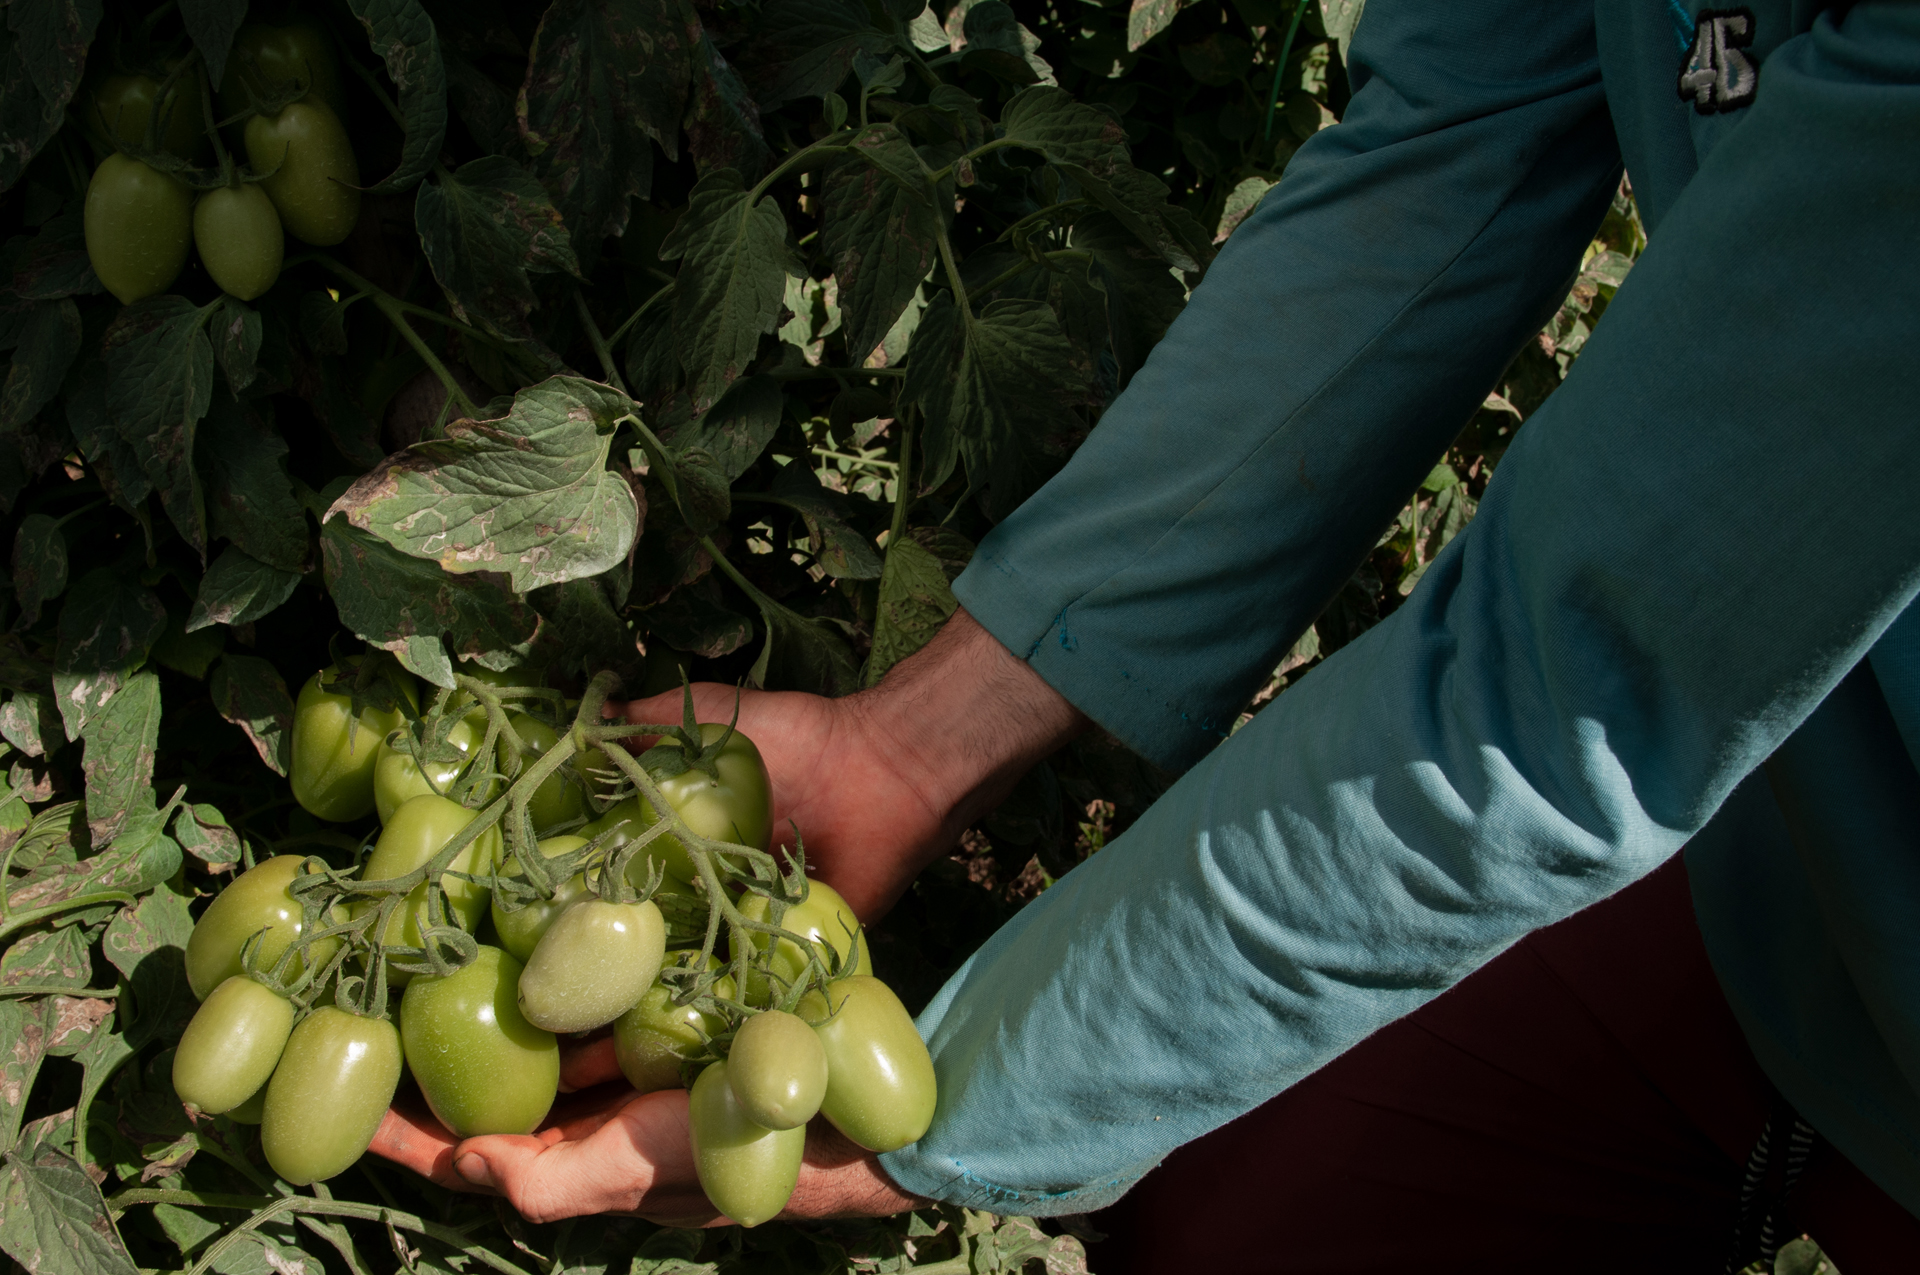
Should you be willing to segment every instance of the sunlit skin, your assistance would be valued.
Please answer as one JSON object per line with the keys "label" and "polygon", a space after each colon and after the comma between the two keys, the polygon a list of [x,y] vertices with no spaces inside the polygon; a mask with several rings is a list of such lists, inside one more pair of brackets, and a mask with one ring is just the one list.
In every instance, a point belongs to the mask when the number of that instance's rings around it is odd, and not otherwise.
{"label": "sunlit skin", "polygon": [[[804,831],[809,870],[838,889],[865,923],[884,915],[925,864],[953,847],[961,831],[1000,800],[1029,767],[1086,728],[1087,720],[960,609],[933,642],[895,668],[875,690],[836,700],[788,692],[739,692],[739,729],[756,743],[772,774],[775,844],[790,844],[793,824]],[[563,1101],[535,1135],[457,1140],[421,1109],[390,1111],[371,1149],[449,1187],[498,1193],[534,1222],[600,1212],[634,1213],[664,1225],[699,1226],[722,1222],[698,1186],[689,1137],[687,1090],[673,1089],[638,1095],[620,1078],[611,1037],[563,1048],[561,1089],[585,1091]],[[896,1213],[921,1203],[889,1181],[875,1157],[819,1119],[810,1124],[799,1181],[782,1217],[795,1219]],[[702,683],[693,688],[697,718],[727,722],[734,714],[735,688]],[[676,693],[626,705],[627,721],[664,723],[681,721],[680,694]]]}

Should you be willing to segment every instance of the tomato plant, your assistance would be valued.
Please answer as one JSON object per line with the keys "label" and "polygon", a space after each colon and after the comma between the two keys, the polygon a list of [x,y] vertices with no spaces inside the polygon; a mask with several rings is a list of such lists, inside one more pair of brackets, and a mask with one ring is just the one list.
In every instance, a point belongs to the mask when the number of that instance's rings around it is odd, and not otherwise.
{"label": "tomato plant", "polygon": [[819,1111],[829,1083],[829,1062],[818,1037],[807,1022],[781,1010],[767,1010],[748,1019],[735,1034],[727,1059],[727,1078],[735,1099],[745,1117],[769,1129],[783,1130],[801,1127]]}
{"label": "tomato plant", "polygon": [[665,926],[658,907],[649,901],[622,903],[595,898],[579,901],[566,908],[542,934],[519,980],[520,1006],[530,1021],[557,1032],[580,1032],[610,1023],[635,1006],[654,979],[664,954]]}
{"label": "tomato plant", "polygon": [[408,984],[404,1000],[402,1038],[408,1066],[435,1116],[459,1137],[498,1133],[531,1133],[545,1117],[556,1095],[560,1068],[558,1044],[554,1035],[527,1022],[516,1001],[522,963],[498,948],[481,946],[474,961],[450,975],[417,977]]}
{"label": "tomato plant", "polygon": [[[479,969],[482,946],[534,953],[568,900],[632,908],[658,862],[667,959],[644,986],[605,996],[619,1058],[636,1085],[675,1085],[729,1057],[761,1007],[809,1018],[829,1062],[822,1111],[872,1145],[911,1135],[929,1093],[845,1080],[912,1054],[907,1017],[1001,921],[1138,817],[1168,778],[1097,734],[1035,769],[870,931],[767,847],[766,779],[745,739],[708,724],[635,756],[599,736],[597,693],[654,694],[696,679],[838,695],[872,683],[937,632],[974,544],[1073,453],[1298,146],[1345,110],[1350,0],[1090,1],[1068,9],[974,2],[449,5],[436,0],[222,0],[10,7],[0,170],[1,498],[12,586],[0,594],[0,723],[11,787],[1,800],[0,1144],[11,1174],[98,1251],[45,1251],[0,1226],[0,1249],[48,1275],[157,1268],[382,1270],[398,1239],[415,1269],[624,1271],[653,1228],[631,1218],[509,1229],[491,1201],[438,1196],[384,1163],[344,1173],[398,1074],[407,996]],[[1473,510],[1506,446],[1573,363],[1642,241],[1623,192],[1565,303],[1248,711],[1390,611]],[[822,1271],[882,1265],[1075,1270],[1077,1241],[1026,1222],[931,1208],[909,1219],[668,1238],[699,1259]],[[254,971],[281,984],[298,1020],[266,1091],[194,1125],[181,1098],[217,1077],[191,1024],[259,931]],[[431,819],[377,799],[382,744],[399,770],[440,767]],[[859,975],[819,989],[837,962]]]}
{"label": "tomato plant", "polygon": [[889,1150],[916,1141],[932,1121],[937,1094],[931,1059],[905,1007],[883,982],[868,975],[856,975],[830,984],[824,992],[809,992],[800,1004],[800,1014],[811,1022],[826,1055],[828,1083],[819,1108],[838,1129],[860,1145],[874,1151]]}
{"label": "tomato plant", "polygon": [[206,1114],[219,1115],[240,1106],[262,1091],[277,1066],[294,1023],[294,1008],[282,995],[243,975],[235,975],[222,982],[204,1001],[182,1035],[173,1060],[172,1083],[181,1100]]}

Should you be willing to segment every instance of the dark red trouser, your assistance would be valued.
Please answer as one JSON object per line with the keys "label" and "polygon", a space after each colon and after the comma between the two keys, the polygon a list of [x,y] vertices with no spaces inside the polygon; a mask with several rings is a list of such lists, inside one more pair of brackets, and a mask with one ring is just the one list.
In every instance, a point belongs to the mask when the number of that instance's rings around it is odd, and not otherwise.
{"label": "dark red trouser", "polygon": [[[1090,1219],[1109,1238],[1090,1247],[1095,1275],[1198,1272],[1531,1275],[1718,1275],[1737,1220],[1739,1184],[1775,1097],[1720,993],[1694,919],[1685,871],[1678,859],[1619,895],[1529,938],[1420,1011],[1390,1026],[1263,1107],[1177,1151],[1120,1202]],[[1846,1275],[1920,1272],[1920,1223],[1823,1141],[1784,1208],[1782,1234],[1812,1233]]]}

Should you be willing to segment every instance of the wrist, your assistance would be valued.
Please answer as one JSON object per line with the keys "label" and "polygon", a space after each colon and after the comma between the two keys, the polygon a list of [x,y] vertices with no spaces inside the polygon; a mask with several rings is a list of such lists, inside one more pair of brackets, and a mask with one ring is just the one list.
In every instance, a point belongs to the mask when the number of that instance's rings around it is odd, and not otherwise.
{"label": "wrist", "polygon": [[887,1216],[926,1206],[931,1202],[901,1190],[886,1174],[875,1153],[866,1151],[821,1119],[809,1128],[800,1177],[781,1217],[791,1220]]}

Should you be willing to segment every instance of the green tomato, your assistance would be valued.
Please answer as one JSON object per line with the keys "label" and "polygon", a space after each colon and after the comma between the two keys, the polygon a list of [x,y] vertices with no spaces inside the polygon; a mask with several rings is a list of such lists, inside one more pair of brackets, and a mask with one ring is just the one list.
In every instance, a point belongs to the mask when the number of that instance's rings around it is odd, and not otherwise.
{"label": "green tomato", "polygon": [[690,1095],[690,1119],[696,1171],[703,1190],[717,1210],[742,1227],[754,1227],[775,1217],[785,1206],[797,1182],[805,1146],[805,1127],[774,1131],[752,1121],[739,1104],[727,1079],[728,1063],[718,1061],[706,1068],[695,1082]]}
{"label": "green tomato", "polygon": [[[301,806],[316,817],[338,823],[359,819],[375,810],[374,778],[379,746],[386,736],[405,722],[399,708],[386,712],[370,709],[353,718],[350,695],[323,690],[321,676],[337,671],[330,668],[317,673],[304,685],[297,700],[293,732],[291,779],[293,794]],[[417,697],[408,678],[405,688],[408,700],[417,708]]]}
{"label": "green tomato", "polygon": [[[260,968],[269,970],[291,942],[303,934],[303,911],[287,888],[307,860],[298,854],[267,858],[232,881],[212,900],[196,924],[186,946],[185,965],[190,988],[203,1002],[230,977],[242,974],[242,947],[248,938],[265,928],[257,959]],[[309,958],[322,967],[336,949],[339,939],[326,939],[309,949]]]}
{"label": "green tomato", "polygon": [[[449,728],[447,740],[462,756],[464,760],[429,762],[426,772],[409,753],[392,748],[384,736],[378,746],[374,770],[374,797],[376,813],[384,825],[401,805],[417,796],[432,794],[444,795],[450,786],[461,777],[472,763],[472,752],[484,741],[487,726],[484,712],[465,715]],[[482,799],[490,799],[494,788],[489,783]]]}
{"label": "green tomato", "polygon": [[276,1068],[293,1027],[294,1009],[285,998],[243,974],[227,978],[201,1005],[186,1028],[173,1058],[172,1078],[176,1094],[191,1108],[210,1115],[223,1114],[245,1103],[267,1083]]}
{"label": "green tomato", "polygon": [[[498,895],[492,899],[492,919],[502,947],[520,961],[529,959],[540,940],[558,916],[574,903],[593,896],[587,887],[583,874],[576,874],[568,880],[559,884],[552,899],[536,899],[511,912],[505,910]],[[576,850],[586,844],[585,839],[575,836],[561,836],[543,840],[537,843],[543,857],[550,858]],[[524,873],[516,857],[509,856],[500,871],[502,876],[522,877]]]}
{"label": "green tomato", "polygon": [[785,1130],[801,1127],[819,1111],[828,1083],[828,1062],[819,1038],[810,1024],[795,1015],[770,1009],[747,1020],[736,1033],[728,1055],[728,1081],[743,1112],[756,1123],[771,1129]]}
{"label": "green tomato", "polygon": [[[779,922],[781,928],[808,938],[819,952],[822,964],[832,968],[829,949],[840,958],[842,969],[871,974],[872,966],[864,931],[844,898],[823,882],[810,880],[807,900],[786,910]],[[788,984],[800,979],[807,969],[807,954],[791,940],[778,939],[771,960],[772,972]],[[742,916],[761,922],[771,922],[771,901],[764,896],[748,892],[738,904]],[[771,1001],[767,979],[756,972],[749,976],[748,1003],[761,1005]],[[755,947],[765,952],[770,936],[754,934]]]}
{"label": "green tomato", "polygon": [[84,207],[84,234],[91,265],[104,286],[125,305],[166,291],[183,267],[192,232],[191,193],[179,181],[127,156],[114,153],[101,162],[89,184]]}
{"label": "green tomato", "polygon": [[[658,783],[662,794],[696,834],[765,850],[771,837],[771,801],[769,777],[755,745],[737,730],[715,760],[719,780],[695,768]],[[657,820],[650,803],[635,795],[619,803],[580,831],[589,838],[612,830],[611,847],[626,844]],[[629,877],[637,886],[645,881],[650,860],[658,860],[666,875],[690,884],[699,872],[679,839],[669,834],[658,838],[628,866]],[[724,724],[701,724],[702,739],[709,743],[721,737],[727,729]]]}
{"label": "green tomato", "polygon": [[664,955],[665,927],[659,909],[650,901],[620,904],[591,898],[574,904],[554,920],[535,948],[519,981],[519,1003],[528,1020],[553,1032],[587,1031],[611,1022],[636,1005],[656,977]]}
{"label": "green tomato", "polygon": [[284,26],[256,21],[245,24],[234,39],[219,93],[224,118],[236,115],[250,108],[249,89],[256,98],[268,99],[286,94],[290,87],[303,87],[344,121],[346,114],[346,99],[333,44],[322,22],[309,16],[294,16]]}
{"label": "green tomato", "polygon": [[492,1134],[528,1134],[546,1117],[557,1093],[560,1064],[556,1036],[527,1022],[515,1000],[522,963],[496,947],[481,946],[475,961],[448,977],[419,976],[410,981],[403,998],[402,1035],[407,1063],[435,1116],[458,1138]]}
{"label": "green tomato", "polygon": [[[705,1040],[723,1029],[725,1024],[695,1007],[674,1005],[673,989],[658,981],[645,992],[639,1003],[615,1021],[614,1036],[617,1063],[628,1082],[641,1093],[682,1087],[683,1064],[706,1055]],[[712,995],[725,1001],[735,998],[735,986],[732,979],[722,975],[713,986]],[[668,963],[689,968],[699,952],[682,951]],[[709,968],[718,968],[718,959],[708,957]]]}
{"label": "green tomato", "polygon": [[915,1142],[932,1123],[937,1094],[935,1074],[929,1053],[904,1005],[884,982],[864,974],[829,983],[827,995],[812,990],[798,1004],[799,1015],[813,1024],[827,1058],[828,1082],[820,1110],[836,1128],[861,1147],[880,1153]]}
{"label": "green tomato", "polygon": [[[147,143],[147,130],[163,80],[146,74],[110,75],[101,80],[91,96],[91,122],[103,133],[125,145],[143,148]],[[175,78],[162,103],[163,118],[159,139],[160,147],[182,158],[192,159],[201,148],[205,121],[199,77],[190,71]]]}
{"label": "green tomato", "polygon": [[404,1063],[400,1034],[390,1021],[360,1017],[329,1005],[316,1009],[293,1029],[280,1063],[268,1084],[260,1135],[261,1150],[275,1173],[296,1187],[331,1178],[352,1165],[369,1146],[394,1095]]}
{"label": "green tomato", "polygon": [[[564,766],[539,784],[528,800],[528,812],[537,833],[589,814],[584,789],[576,782],[570,782]],[[558,741],[559,735],[551,726],[523,713],[513,712],[509,719],[515,732],[524,745],[523,764],[530,766],[549,751]],[[511,750],[503,738],[497,745],[499,768],[504,775],[510,762]],[[575,760],[586,760],[581,754],[575,754]]]}
{"label": "green tomato", "polygon": [[241,300],[253,300],[268,290],[279,277],[284,251],[284,239],[278,214],[269,198],[258,184],[241,184],[204,193],[194,207],[193,219],[195,244],[210,276],[225,292]]}
{"label": "green tomato", "polygon": [[[361,880],[374,881],[398,878],[425,865],[462,829],[476,817],[476,813],[447,798],[430,794],[409,799],[394,812],[362,869]],[[390,945],[422,946],[422,928],[428,921],[427,883],[423,881],[412,889],[390,918],[380,941]],[[488,907],[491,892],[485,884],[444,875],[441,880],[451,915],[471,933]],[[490,871],[501,854],[501,836],[497,825],[485,830],[454,857],[447,870],[482,875]],[[390,984],[403,987],[411,975],[388,966]],[[377,909],[379,901],[369,900],[356,906],[358,914]]]}
{"label": "green tomato", "polygon": [[253,116],[245,126],[245,146],[253,170],[266,175],[261,183],[278,211],[286,233],[315,246],[330,246],[345,240],[358,219],[361,200],[357,162],[348,138],[334,111],[314,97],[292,103],[275,116]]}

